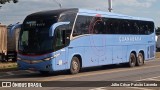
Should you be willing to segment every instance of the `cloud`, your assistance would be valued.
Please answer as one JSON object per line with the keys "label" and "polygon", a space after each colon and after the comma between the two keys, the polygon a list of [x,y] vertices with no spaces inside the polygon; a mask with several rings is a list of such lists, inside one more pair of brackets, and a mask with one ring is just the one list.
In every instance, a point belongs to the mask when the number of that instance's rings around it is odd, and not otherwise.
{"label": "cloud", "polygon": [[[4,5],[2,5],[2,7],[0,10],[0,22],[6,24],[14,23],[19,22],[21,22],[22,23],[25,17],[30,14],[34,12],[42,11],[45,10],[49,10],[58,9],[59,7],[57,2],[56,1],[56,0],[19,0],[19,2],[15,4],[11,3],[8,3]],[[113,0],[113,12],[118,13],[120,13],[129,15],[134,16],[140,16],[145,17],[146,15],[147,14],[142,11],[144,11],[152,13],[156,13],[154,15],[155,15],[154,17],[158,19],[156,20],[160,20],[156,17],[159,17],[160,14],[157,13],[158,12],[158,8],[156,12],[150,9],[152,8],[153,9],[157,8],[154,4],[159,3],[159,0]],[[95,9],[106,11],[108,11],[108,0],[57,0],[59,2],[62,4],[62,8],[83,8],[97,10]],[[154,16],[147,13],[148,16],[147,17],[150,15],[150,17],[152,17]],[[137,13],[138,11],[138,15]],[[142,12],[139,12],[140,11]]]}
{"label": "cloud", "polygon": [[157,0],[113,0],[115,6],[123,5],[133,7],[146,8],[148,8],[152,6]]}
{"label": "cloud", "polygon": [[[32,13],[45,10],[49,10],[58,9],[59,7],[57,1],[56,3],[56,0],[24,0],[19,0],[19,2],[15,4],[11,3],[8,3],[2,6],[2,9],[0,9],[0,22],[5,23],[3,24],[7,24],[19,22],[23,22],[24,18],[28,15]],[[62,8],[81,8],[92,9],[96,10],[97,9],[101,9],[105,7],[107,3],[108,2],[105,0],[101,0],[99,3],[99,0],[84,0],[86,1],[78,0],[57,0],[58,2],[60,2],[62,4]],[[105,1],[106,3],[104,3]]]}

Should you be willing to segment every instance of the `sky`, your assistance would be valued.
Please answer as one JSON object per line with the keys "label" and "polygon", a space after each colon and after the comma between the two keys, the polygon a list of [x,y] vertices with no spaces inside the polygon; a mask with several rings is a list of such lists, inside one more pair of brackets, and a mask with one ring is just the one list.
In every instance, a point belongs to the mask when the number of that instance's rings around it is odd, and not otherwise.
{"label": "sky", "polygon": [[[12,24],[19,22],[22,23],[26,16],[32,13],[45,10],[51,10],[58,9],[60,8],[56,1],[60,2],[62,6],[62,8],[79,8],[95,10],[99,10],[108,12],[108,0],[19,0],[19,2],[15,4],[13,3],[9,3],[2,5],[1,4],[2,8],[0,10],[0,23],[7,25]],[[155,25],[156,27],[160,27],[160,0],[112,0],[113,4],[113,11],[111,12],[117,13],[140,17],[151,18],[155,21]]]}

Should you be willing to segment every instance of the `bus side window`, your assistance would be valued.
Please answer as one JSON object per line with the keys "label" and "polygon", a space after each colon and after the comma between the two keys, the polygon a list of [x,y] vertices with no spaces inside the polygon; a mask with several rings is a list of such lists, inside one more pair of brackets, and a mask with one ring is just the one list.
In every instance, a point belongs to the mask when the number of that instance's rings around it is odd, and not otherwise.
{"label": "bus side window", "polygon": [[148,27],[148,31],[149,33],[147,34],[152,34],[154,31],[154,23],[153,22],[149,22],[147,23]]}
{"label": "bus side window", "polygon": [[104,34],[104,22],[102,21],[98,21],[94,24],[96,25],[92,28],[94,28],[93,33],[96,34]]}
{"label": "bus side window", "polygon": [[56,36],[55,34],[56,38],[55,42],[56,40],[56,47],[62,46],[63,44],[62,34],[62,30],[57,29]]}
{"label": "bus side window", "polygon": [[111,34],[111,30],[112,32],[111,28],[111,24],[110,20],[106,20],[105,23],[106,23],[105,26],[105,30],[106,34]]}
{"label": "bus side window", "polygon": [[56,46],[55,44],[56,48],[56,49],[60,49],[65,46],[69,44],[69,42],[71,31],[69,28],[69,25],[62,25],[58,27],[57,27],[55,31],[55,40]]}
{"label": "bus side window", "polygon": [[85,34],[89,34],[90,30],[90,25],[92,18],[91,16],[83,16],[79,15],[76,21],[75,28],[74,26],[73,36],[77,36]]}

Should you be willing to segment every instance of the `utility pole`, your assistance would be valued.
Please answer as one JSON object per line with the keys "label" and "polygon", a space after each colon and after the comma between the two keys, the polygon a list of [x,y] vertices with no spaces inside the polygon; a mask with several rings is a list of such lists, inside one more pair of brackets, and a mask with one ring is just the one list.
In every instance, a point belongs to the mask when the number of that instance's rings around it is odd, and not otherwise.
{"label": "utility pole", "polygon": [[112,0],[108,0],[108,4],[109,8],[108,7],[109,12],[112,12],[113,8],[112,10]]}
{"label": "utility pole", "polygon": [[56,2],[60,8],[62,8],[62,4],[56,0],[53,1]]}

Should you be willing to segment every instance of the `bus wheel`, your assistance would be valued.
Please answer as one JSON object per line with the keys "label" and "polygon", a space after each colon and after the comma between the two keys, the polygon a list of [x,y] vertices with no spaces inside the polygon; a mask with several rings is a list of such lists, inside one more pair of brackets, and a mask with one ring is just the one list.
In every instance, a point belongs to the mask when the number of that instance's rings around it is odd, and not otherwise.
{"label": "bus wheel", "polygon": [[134,53],[131,53],[130,56],[129,63],[129,67],[134,67],[136,64],[136,57]]}
{"label": "bus wheel", "polygon": [[80,69],[80,63],[78,58],[77,57],[73,57],[71,61],[70,72],[71,74],[75,74],[79,73]]}
{"label": "bus wheel", "polygon": [[142,53],[139,53],[137,59],[137,61],[136,65],[139,66],[143,65],[144,63],[144,57]]}

